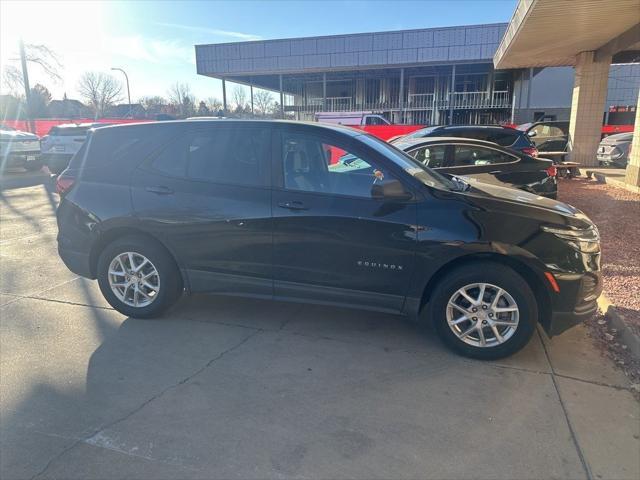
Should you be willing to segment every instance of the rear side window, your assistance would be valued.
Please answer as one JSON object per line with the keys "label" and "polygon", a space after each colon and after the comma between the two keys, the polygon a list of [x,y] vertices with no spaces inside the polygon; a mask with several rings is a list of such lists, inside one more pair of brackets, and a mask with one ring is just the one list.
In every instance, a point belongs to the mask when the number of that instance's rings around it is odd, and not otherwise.
{"label": "rear side window", "polygon": [[214,128],[206,130],[188,132],[162,149],[151,162],[152,168],[170,176],[179,177],[186,177],[196,180],[252,186],[268,186],[270,159],[270,128]]}
{"label": "rear side window", "polygon": [[77,170],[81,167],[85,154],[87,147],[88,142],[86,140],[82,145],[80,149],[75,153],[69,162],[68,168],[73,170]]}
{"label": "rear side window", "polygon": [[518,158],[493,149],[471,145],[456,145],[454,151],[454,166],[478,166],[494,164],[514,162]]}
{"label": "rear side window", "polygon": [[445,145],[431,145],[422,147],[407,153],[426,166],[432,168],[436,168],[443,167],[444,165],[445,154],[447,146]]}

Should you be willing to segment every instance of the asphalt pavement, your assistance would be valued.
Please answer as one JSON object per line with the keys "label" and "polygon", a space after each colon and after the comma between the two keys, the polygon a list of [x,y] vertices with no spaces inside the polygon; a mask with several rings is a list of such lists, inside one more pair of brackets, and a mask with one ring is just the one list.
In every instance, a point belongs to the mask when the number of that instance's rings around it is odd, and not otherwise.
{"label": "asphalt pavement", "polygon": [[635,400],[625,375],[598,351],[581,326],[551,340],[539,332],[523,351],[509,359],[493,362],[472,361],[452,354],[431,334],[397,316],[328,307],[215,296],[186,297],[161,320],[138,320],[124,317],[107,306],[94,282],[78,278],[64,267],[56,252],[55,193],[48,175],[12,173],[0,180],[0,471],[1,479],[36,478],[121,479],[208,478],[265,479],[269,478],[454,479],[594,478],[640,478],[640,404]]}

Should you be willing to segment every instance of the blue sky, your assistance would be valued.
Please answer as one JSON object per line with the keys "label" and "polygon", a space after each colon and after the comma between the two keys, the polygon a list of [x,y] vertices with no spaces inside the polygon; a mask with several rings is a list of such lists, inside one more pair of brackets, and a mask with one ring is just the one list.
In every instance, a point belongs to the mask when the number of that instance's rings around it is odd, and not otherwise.
{"label": "blue sky", "polygon": [[509,21],[517,0],[385,1],[379,0],[359,1],[127,1],[41,2],[2,0],[0,6],[0,68],[15,61],[15,52],[19,35],[23,36],[25,43],[45,43],[58,52],[62,65],[62,80],[54,83],[35,67],[31,71],[32,83],[41,82],[48,86],[56,98],[66,92],[69,97],[75,97],[78,77],[86,70],[109,72],[111,66],[123,67],[129,73],[132,99],[136,100],[143,95],[165,95],[170,85],[178,81],[189,84],[197,98],[221,97],[220,81],[195,74],[194,44],[322,35],[501,22]]}

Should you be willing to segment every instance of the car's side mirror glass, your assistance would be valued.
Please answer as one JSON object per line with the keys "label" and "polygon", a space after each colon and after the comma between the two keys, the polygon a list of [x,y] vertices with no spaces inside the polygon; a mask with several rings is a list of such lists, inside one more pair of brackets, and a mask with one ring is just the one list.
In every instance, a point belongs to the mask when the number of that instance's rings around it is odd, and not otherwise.
{"label": "car's side mirror glass", "polygon": [[411,193],[406,190],[404,186],[399,180],[394,179],[386,181],[383,183],[373,183],[371,190],[371,198],[379,200],[385,200],[404,201],[409,200],[413,197]]}
{"label": "car's side mirror glass", "polygon": [[537,132],[534,130],[532,130],[527,133],[527,134],[529,137],[533,137],[537,136]]}

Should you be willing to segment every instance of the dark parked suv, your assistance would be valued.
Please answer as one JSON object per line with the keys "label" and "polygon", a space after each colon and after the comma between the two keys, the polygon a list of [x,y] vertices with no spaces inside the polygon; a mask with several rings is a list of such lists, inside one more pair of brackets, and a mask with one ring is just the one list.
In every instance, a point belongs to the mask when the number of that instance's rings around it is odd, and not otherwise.
{"label": "dark parked suv", "polygon": [[[341,305],[404,314],[422,322],[431,322],[446,344],[464,355],[481,358],[499,358],[523,348],[540,322],[549,335],[556,335],[595,311],[601,287],[598,230],[584,214],[568,205],[509,188],[447,179],[381,140],[346,127],[287,122],[221,120],[169,122],[100,128],[90,133],[84,145],[57,180],[61,201],[57,212],[59,253],[69,269],[85,277],[97,278],[102,292],[114,309],[133,317],[156,317],[173,304],[184,292],[213,292]],[[337,152],[359,158],[349,169],[332,163]]]}
{"label": "dark parked suv", "polygon": [[407,135],[395,138],[390,142],[407,141],[420,138],[435,137],[454,137],[467,138],[486,141],[490,142],[519,151],[529,156],[538,157],[538,150],[535,144],[525,132],[513,128],[497,125],[445,125],[426,127],[415,131]]}

